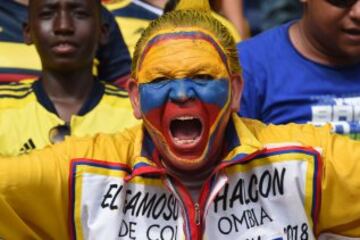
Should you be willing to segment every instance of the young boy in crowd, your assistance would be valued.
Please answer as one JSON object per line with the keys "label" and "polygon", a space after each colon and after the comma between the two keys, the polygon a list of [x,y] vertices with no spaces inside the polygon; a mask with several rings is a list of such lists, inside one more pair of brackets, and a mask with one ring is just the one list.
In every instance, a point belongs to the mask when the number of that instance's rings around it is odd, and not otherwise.
{"label": "young boy in crowd", "polygon": [[[35,0],[30,3],[28,21],[25,26],[24,31],[25,41],[29,44],[34,44],[41,59],[42,69],[41,77],[37,80],[26,81],[0,85],[0,129],[7,129],[0,132],[0,155],[16,155],[60,141],[67,135],[81,136],[90,135],[100,132],[111,133],[130,126],[136,122],[132,115],[131,106],[126,92],[114,86],[103,82],[93,76],[92,71],[94,57],[99,45],[106,43],[107,28],[101,19],[101,6],[97,1],[78,1],[64,0],[53,2]],[[93,4],[89,2],[97,2]]]}
{"label": "young boy in crowd", "polygon": [[[29,0],[3,0],[0,6],[0,50],[1,54],[0,59],[0,82],[7,82],[18,81],[31,78],[38,78],[41,74],[41,62],[34,45],[25,45],[23,35],[23,24],[27,22],[28,16],[28,10]],[[99,45],[96,55],[94,63],[93,73],[97,75],[102,81],[115,82],[123,86],[130,74],[131,59],[121,33],[115,20],[111,13],[102,7],[101,13],[103,21],[108,29],[108,41],[104,44]]]}

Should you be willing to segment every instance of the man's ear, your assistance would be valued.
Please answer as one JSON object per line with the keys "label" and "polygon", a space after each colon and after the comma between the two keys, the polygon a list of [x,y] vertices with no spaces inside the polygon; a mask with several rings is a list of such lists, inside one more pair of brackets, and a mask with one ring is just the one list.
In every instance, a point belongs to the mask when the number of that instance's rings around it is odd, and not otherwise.
{"label": "man's ear", "polygon": [[231,83],[232,89],[231,87],[232,92],[231,107],[231,108],[233,112],[237,112],[238,111],[240,106],[240,102],[243,90],[243,82],[242,78],[240,74],[233,74],[231,77]]}
{"label": "man's ear", "polygon": [[28,45],[34,44],[33,43],[33,42],[31,34],[30,27],[28,23],[23,23],[23,24],[22,28],[23,32],[24,43]]}
{"label": "man's ear", "polygon": [[137,82],[133,79],[131,78],[129,81],[128,86],[128,90],[130,99],[133,109],[134,116],[138,119],[142,119],[141,108],[140,103],[140,99],[139,90]]}

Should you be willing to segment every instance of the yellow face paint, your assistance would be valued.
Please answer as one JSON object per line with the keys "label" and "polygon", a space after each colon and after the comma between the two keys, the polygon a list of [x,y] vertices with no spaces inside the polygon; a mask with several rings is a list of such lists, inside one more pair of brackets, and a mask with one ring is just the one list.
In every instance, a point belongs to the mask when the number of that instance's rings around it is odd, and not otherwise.
{"label": "yellow face paint", "polygon": [[137,63],[137,79],[139,84],[140,104],[143,118],[146,129],[151,136],[165,163],[179,169],[186,170],[204,170],[213,165],[221,148],[216,146],[222,139],[230,113],[231,90],[229,65],[225,53],[212,37],[202,32],[181,32],[160,33],[150,40],[145,47],[142,54]]}
{"label": "yellow face paint", "polygon": [[227,60],[225,55],[217,44],[212,38],[198,32],[184,32],[187,34],[179,33],[171,33],[163,39],[154,43],[148,43],[148,45],[144,50],[143,56],[139,60],[137,72],[137,79],[139,83],[148,83],[160,79],[173,79],[190,78],[197,75],[209,75],[214,79],[228,78],[229,74]]}

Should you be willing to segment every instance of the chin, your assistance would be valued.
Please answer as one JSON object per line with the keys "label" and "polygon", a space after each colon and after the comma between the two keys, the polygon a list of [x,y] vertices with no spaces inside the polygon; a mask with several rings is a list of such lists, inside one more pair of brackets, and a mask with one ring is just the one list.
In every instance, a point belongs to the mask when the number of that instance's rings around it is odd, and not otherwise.
{"label": "chin", "polygon": [[179,175],[193,174],[195,172],[199,173],[205,169],[208,165],[205,160],[204,158],[191,159],[182,157],[166,156],[163,161],[166,166],[167,167],[172,169],[175,173],[179,173]]}
{"label": "chin", "polygon": [[199,168],[203,166],[204,158],[200,156],[195,157],[195,156],[188,157],[184,156],[168,156],[169,162],[170,162],[175,166],[178,168],[191,169],[195,169]]}
{"label": "chin", "polygon": [[163,157],[163,162],[166,168],[170,169],[177,175],[190,175],[193,177],[197,177],[194,175],[201,175],[207,172],[208,173],[215,167],[216,163],[216,159],[219,159],[217,154],[214,152],[209,152],[205,148],[200,155],[189,155],[187,156],[183,154],[177,154],[173,152],[169,151],[169,149],[159,149],[160,153]]}

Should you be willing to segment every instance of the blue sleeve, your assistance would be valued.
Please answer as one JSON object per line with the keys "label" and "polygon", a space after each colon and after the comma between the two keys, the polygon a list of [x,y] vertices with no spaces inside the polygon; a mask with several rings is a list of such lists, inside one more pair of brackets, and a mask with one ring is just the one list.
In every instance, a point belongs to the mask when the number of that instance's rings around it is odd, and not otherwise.
{"label": "blue sleeve", "polygon": [[107,44],[99,46],[96,57],[99,62],[98,69],[98,75],[99,79],[112,82],[119,78],[130,74],[131,68],[131,58],[128,50],[123,38],[120,30],[117,24],[113,15],[104,7],[102,9],[102,17],[104,22],[108,25],[109,29],[109,35]]}

